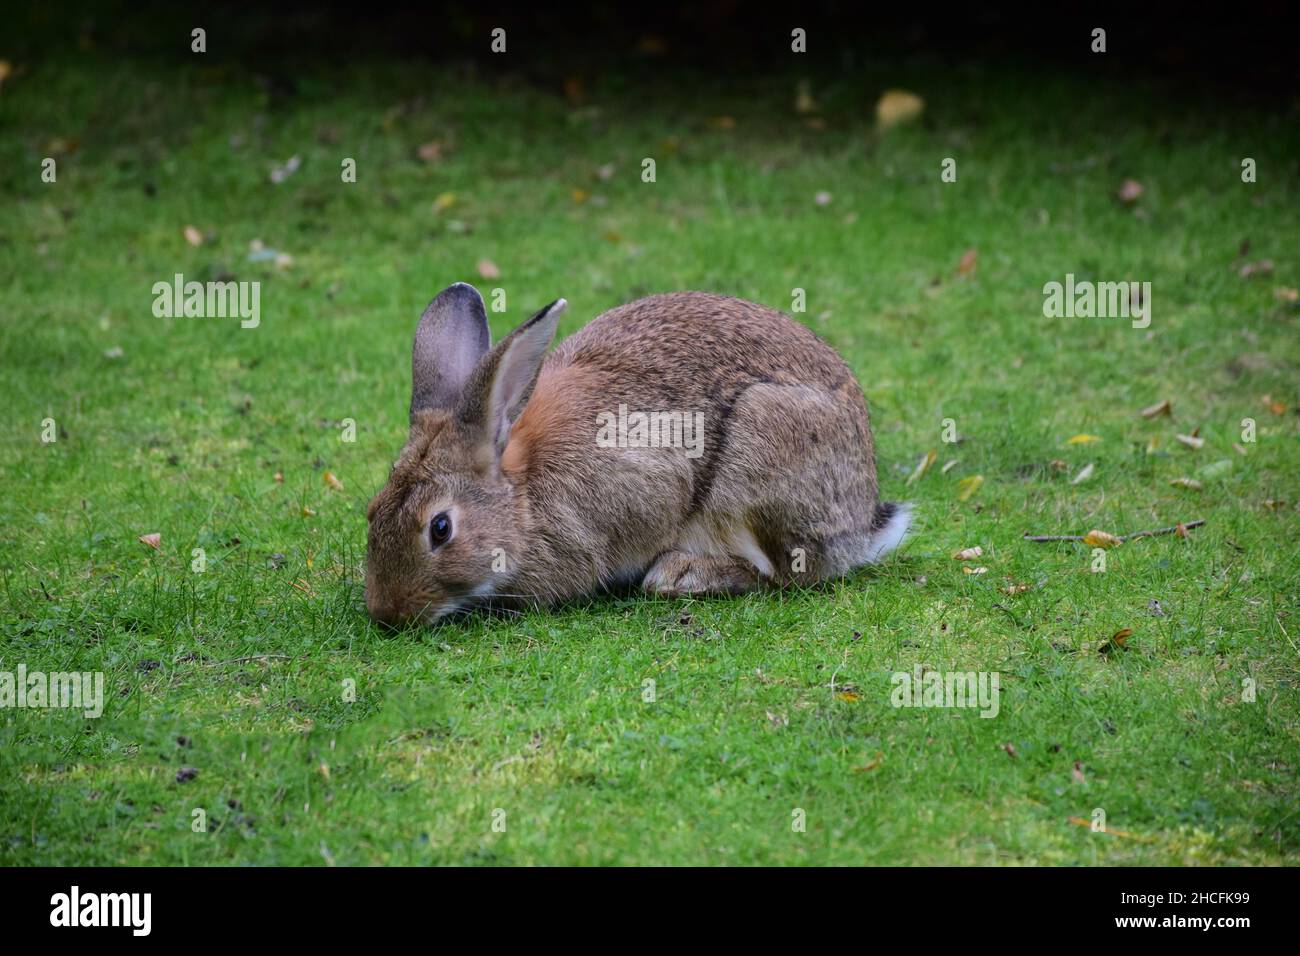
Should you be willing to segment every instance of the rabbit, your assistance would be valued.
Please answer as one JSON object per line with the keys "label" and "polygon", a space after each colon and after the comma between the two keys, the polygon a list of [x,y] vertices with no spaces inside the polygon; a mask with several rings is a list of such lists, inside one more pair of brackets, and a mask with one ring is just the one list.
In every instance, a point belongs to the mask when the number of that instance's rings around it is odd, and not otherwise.
{"label": "rabbit", "polygon": [[[548,605],[618,586],[638,585],[651,595],[737,595],[760,587],[812,584],[876,561],[901,543],[910,523],[910,505],[878,501],[872,434],[863,393],[847,364],[809,329],[774,309],[735,298],[695,291],[653,295],[605,312],[546,354],[567,302],[558,298],[492,347],[483,299],[470,284],[456,283],[437,295],[421,316],[414,338],[409,437],[384,486],[369,504],[365,598],[370,615],[381,624],[431,623],[451,613],[486,604],[513,606]],[[662,415],[657,433],[635,425],[651,412]]]}

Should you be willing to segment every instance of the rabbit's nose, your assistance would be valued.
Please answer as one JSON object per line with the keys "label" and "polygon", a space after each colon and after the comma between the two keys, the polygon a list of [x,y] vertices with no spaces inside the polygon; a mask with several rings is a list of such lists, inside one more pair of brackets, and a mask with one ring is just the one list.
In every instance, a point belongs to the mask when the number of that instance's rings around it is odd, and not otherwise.
{"label": "rabbit's nose", "polygon": [[377,623],[389,628],[397,628],[404,622],[407,617],[395,602],[389,600],[388,596],[375,589],[368,589],[366,591],[366,601],[367,609],[372,619]]}

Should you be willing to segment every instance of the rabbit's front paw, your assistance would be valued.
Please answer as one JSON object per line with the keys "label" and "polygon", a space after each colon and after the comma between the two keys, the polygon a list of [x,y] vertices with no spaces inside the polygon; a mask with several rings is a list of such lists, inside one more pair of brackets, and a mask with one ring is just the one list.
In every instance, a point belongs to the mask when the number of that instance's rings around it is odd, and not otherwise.
{"label": "rabbit's front paw", "polygon": [[729,556],[700,555],[677,551],[669,551],[660,556],[645,575],[641,586],[649,593],[666,596],[678,596],[698,594],[736,595],[758,588],[763,582],[755,567],[746,561]]}

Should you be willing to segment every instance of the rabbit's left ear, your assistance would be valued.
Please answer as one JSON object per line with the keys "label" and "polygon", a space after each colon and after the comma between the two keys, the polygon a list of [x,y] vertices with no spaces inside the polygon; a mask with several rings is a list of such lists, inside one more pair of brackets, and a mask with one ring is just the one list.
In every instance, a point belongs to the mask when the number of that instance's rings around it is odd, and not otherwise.
{"label": "rabbit's left ear", "polygon": [[413,422],[417,412],[427,409],[451,409],[455,407],[476,365],[490,349],[490,333],[483,300],[475,288],[465,283],[457,283],[444,290],[431,302],[422,315],[414,337],[412,357],[412,395],[410,413]]}
{"label": "rabbit's left ear", "polygon": [[479,432],[483,444],[498,458],[504,451],[510,428],[523,410],[536,383],[544,355],[555,333],[559,318],[568,303],[563,299],[558,299],[542,309],[510,334],[482,358],[465,387],[458,410],[458,416],[462,423]]}

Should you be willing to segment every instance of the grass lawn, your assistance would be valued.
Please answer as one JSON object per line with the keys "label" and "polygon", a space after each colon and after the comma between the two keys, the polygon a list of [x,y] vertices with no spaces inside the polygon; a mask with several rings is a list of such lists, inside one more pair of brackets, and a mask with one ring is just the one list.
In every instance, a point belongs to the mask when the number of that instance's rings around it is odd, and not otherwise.
{"label": "grass lawn", "polygon": [[[34,63],[0,90],[0,347],[3,351],[0,669],[104,671],[104,716],[17,707],[0,711],[0,864],[1295,864],[1300,856],[1297,558],[1297,318],[1300,134],[1292,116],[1179,95],[1145,81],[878,61],[854,79],[814,79],[818,123],[794,112],[795,76],[646,89],[612,75],[572,97],[523,75],[373,61],[304,68],[291,91],[196,57],[183,67],[91,52]],[[476,617],[390,635],[370,624],[361,601],[367,506],[405,438],[410,339],[420,312],[437,290],[460,279],[506,292],[506,311],[490,314],[495,339],[557,296],[570,300],[561,336],[608,308],[655,291],[700,288],[792,310],[792,289],[806,290],[804,320],[847,358],[871,402],[883,497],[916,502],[915,536],[887,563],[821,589],[698,601],[612,597],[515,617]],[[261,281],[260,326],[242,330],[238,319],[154,317],[152,285],[176,275]],[[999,673],[1000,710],[893,708],[891,674],[915,668]],[[1119,318],[1045,318],[1043,285],[1075,280],[1151,282],[1150,328]],[[1110,549],[1103,574],[1084,543],[1024,543],[1021,534],[1119,534],[1195,520],[1204,526]],[[924,118],[882,134],[873,127],[875,98],[895,85],[925,96]],[[295,155],[302,165],[277,185],[268,173]],[[1132,204],[1115,197],[1126,177],[1144,187]],[[255,240],[292,260],[249,259]],[[1145,419],[1138,411],[1166,398],[1173,415]],[[1258,182],[1241,182],[1241,158],[1257,160]],[[957,159],[957,182],[940,182],[943,158]],[[929,450],[936,462],[911,485],[907,478]],[[57,160],[57,182],[40,181],[45,156]],[[356,160],[356,183],[341,182],[343,158]],[[1126,627],[1122,650],[1098,650]]]}

